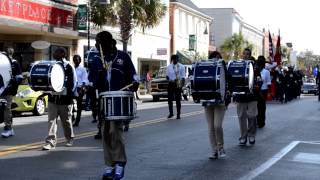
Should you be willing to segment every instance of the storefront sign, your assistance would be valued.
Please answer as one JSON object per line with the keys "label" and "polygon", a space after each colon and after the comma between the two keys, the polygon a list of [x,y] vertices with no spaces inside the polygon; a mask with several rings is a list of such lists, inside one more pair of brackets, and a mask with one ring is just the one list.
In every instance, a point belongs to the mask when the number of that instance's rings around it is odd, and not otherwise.
{"label": "storefront sign", "polygon": [[38,3],[32,2],[30,2],[26,0],[0,0],[0,15],[6,16],[13,17],[26,20],[43,23],[60,27],[73,27],[73,23],[74,13],[72,10],[66,10],[60,9],[56,7],[44,5]]}
{"label": "storefront sign", "polygon": [[167,49],[165,48],[158,48],[157,51],[157,55],[167,55]]}
{"label": "storefront sign", "polygon": [[46,41],[40,41],[42,40],[38,41],[35,41],[31,43],[31,46],[35,49],[45,49],[49,48],[51,44],[50,43]]}
{"label": "storefront sign", "polygon": [[81,4],[83,5],[79,5],[78,8],[77,16],[78,18],[78,30],[87,30],[87,5]]}

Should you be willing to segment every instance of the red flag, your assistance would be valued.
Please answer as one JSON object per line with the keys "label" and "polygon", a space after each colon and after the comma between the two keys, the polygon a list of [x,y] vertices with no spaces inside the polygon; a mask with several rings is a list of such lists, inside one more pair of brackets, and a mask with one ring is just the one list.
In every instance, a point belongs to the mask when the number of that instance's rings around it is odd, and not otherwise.
{"label": "red flag", "polygon": [[269,30],[269,55],[271,62],[274,62],[274,58],[273,47],[272,38]]}
{"label": "red flag", "polygon": [[274,58],[274,61],[277,62],[278,65],[282,64],[281,63],[281,50],[280,35],[280,29],[279,32],[277,43],[276,46],[276,50]]}

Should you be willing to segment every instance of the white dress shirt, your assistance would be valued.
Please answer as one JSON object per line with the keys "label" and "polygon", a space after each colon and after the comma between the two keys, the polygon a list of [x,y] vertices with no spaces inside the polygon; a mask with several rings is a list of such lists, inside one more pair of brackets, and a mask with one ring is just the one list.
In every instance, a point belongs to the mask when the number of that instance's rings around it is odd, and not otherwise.
{"label": "white dress shirt", "polygon": [[77,87],[81,87],[83,84],[88,85],[88,75],[86,69],[82,66],[79,65],[79,66],[75,68],[76,73],[77,77]]}
{"label": "white dress shirt", "polygon": [[184,65],[183,65],[179,63],[175,64],[175,65],[171,63],[171,64],[167,66],[167,73],[166,71],[168,78],[169,76],[169,81],[174,81],[177,79],[177,75],[179,79],[184,79],[185,77],[185,70]]}
{"label": "white dress shirt", "polygon": [[261,72],[260,72],[263,84],[262,85],[261,90],[267,90],[269,85],[271,85],[271,81],[270,72],[264,68]]}

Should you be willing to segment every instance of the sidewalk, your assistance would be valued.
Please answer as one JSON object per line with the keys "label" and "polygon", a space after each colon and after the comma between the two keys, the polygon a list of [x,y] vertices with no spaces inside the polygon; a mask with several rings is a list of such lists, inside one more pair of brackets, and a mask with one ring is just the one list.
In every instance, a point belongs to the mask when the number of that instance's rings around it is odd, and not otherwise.
{"label": "sidewalk", "polygon": [[140,104],[147,101],[152,101],[153,97],[151,96],[153,95],[147,94],[143,95],[138,95],[139,97],[139,101],[137,98],[136,100],[137,104]]}

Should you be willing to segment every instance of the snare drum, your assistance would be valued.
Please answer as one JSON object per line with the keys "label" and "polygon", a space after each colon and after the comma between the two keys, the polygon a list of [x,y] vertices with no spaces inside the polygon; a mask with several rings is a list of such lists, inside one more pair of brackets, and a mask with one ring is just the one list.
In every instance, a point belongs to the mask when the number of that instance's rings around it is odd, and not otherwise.
{"label": "snare drum", "polygon": [[2,95],[2,94],[5,89],[9,84],[10,81],[12,77],[12,69],[11,65],[12,63],[9,57],[8,58],[6,54],[0,53],[0,95]]}
{"label": "snare drum", "polygon": [[34,64],[31,68],[30,73],[30,84],[33,90],[38,91],[38,90],[45,91],[54,92],[58,92],[58,93],[63,91],[65,87],[64,88],[65,78],[65,74],[63,65],[61,62],[53,61],[39,61]]}
{"label": "snare drum", "polygon": [[232,60],[234,61],[229,61],[228,67],[228,71],[231,76],[232,86],[233,84],[233,90],[232,88],[233,93],[238,94],[252,93],[253,89],[254,81],[254,72],[253,65],[252,61],[248,60]]}
{"label": "snare drum", "polygon": [[206,100],[206,101],[210,100],[214,103],[218,104],[224,102],[226,93],[226,66],[224,60],[220,59],[222,60],[208,60],[198,61],[194,66],[193,74],[193,78],[191,81],[192,95],[195,102],[200,102],[200,100]]}
{"label": "snare drum", "polygon": [[100,111],[103,119],[109,121],[115,121],[130,120],[134,119],[136,112],[136,105],[133,92],[129,91],[107,91],[99,94],[100,98]]}

